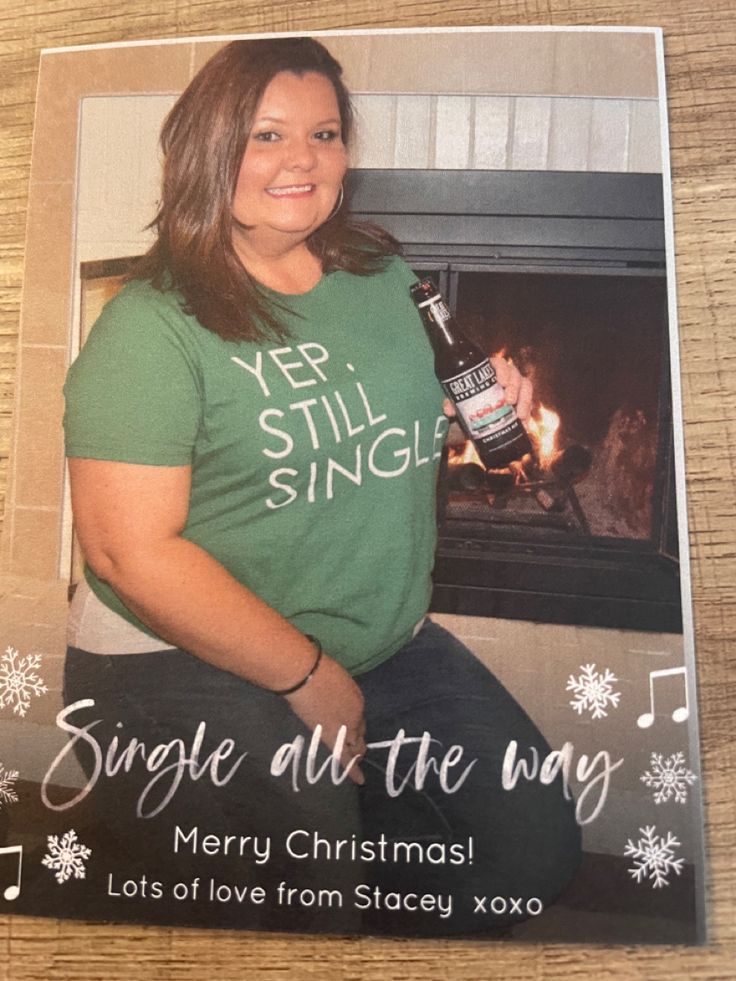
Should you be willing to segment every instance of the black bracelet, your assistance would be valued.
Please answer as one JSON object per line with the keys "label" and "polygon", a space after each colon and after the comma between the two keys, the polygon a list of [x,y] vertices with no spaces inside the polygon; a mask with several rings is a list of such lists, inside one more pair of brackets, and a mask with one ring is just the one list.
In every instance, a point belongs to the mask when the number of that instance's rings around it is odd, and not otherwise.
{"label": "black bracelet", "polygon": [[280,696],[285,696],[293,693],[304,687],[311,679],[315,673],[319,665],[323,655],[323,650],[319,641],[313,635],[305,635],[308,640],[316,646],[317,652],[315,660],[311,668],[304,678],[294,685],[284,689],[278,690],[274,690],[273,693]]}

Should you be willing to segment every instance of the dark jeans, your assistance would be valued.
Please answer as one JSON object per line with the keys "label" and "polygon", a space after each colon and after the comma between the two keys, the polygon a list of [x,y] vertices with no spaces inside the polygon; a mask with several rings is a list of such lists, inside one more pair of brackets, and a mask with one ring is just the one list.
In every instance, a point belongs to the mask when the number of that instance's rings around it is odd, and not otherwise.
{"label": "dark jeans", "polygon": [[[347,780],[335,786],[326,772],[314,785],[307,782],[303,757],[293,787],[291,767],[281,776],[270,775],[270,763],[281,745],[301,735],[308,746],[311,735],[282,699],[180,651],[107,657],[69,650],[65,678],[65,704],[92,697],[96,705],[80,711],[75,724],[103,720],[90,731],[103,749],[117,735],[117,759],[134,736],[149,748],[179,738],[190,748],[201,721],[207,722],[200,763],[226,738],[235,741],[232,753],[218,768],[221,777],[244,751],[247,755],[227,784],[216,786],[206,773],[194,782],[186,773],[170,802],[156,817],[135,816],[142,790],[154,775],[136,758],[114,776],[99,778],[89,797],[97,803],[104,842],[100,847],[121,872],[173,883],[198,876],[206,883],[263,885],[269,899],[261,905],[205,899],[125,903],[133,918],[270,929],[438,935],[479,932],[518,922],[529,909],[552,903],[575,873],[580,859],[580,833],[559,778],[549,786],[521,779],[512,791],[501,787],[502,764],[508,741],[515,739],[523,756],[534,745],[542,758],[550,749],[528,716],[490,672],[457,639],[437,625],[427,621],[417,636],[388,661],[356,679],[364,692],[368,743],[392,742],[402,729],[407,737],[431,736],[423,788],[416,789],[418,742],[402,747],[389,780],[390,747],[371,747],[363,764],[366,782],[361,788]],[[272,840],[270,857],[259,863],[242,835]],[[163,779],[144,800],[144,815],[160,802],[168,784]],[[89,774],[96,763],[90,746],[80,739],[78,757]],[[211,840],[205,853],[203,836],[237,836],[227,854]],[[425,899],[423,908],[413,894],[450,897],[452,908]],[[292,831],[295,855],[288,855],[283,843]],[[393,854],[394,842],[420,843]],[[326,762],[329,754],[320,743],[317,768]],[[448,753],[443,788],[437,771]],[[386,783],[397,789],[408,775],[405,788],[392,797]],[[477,912],[477,897],[488,897],[484,912]],[[119,899],[110,915],[125,917]],[[456,788],[460,775],[475,760],[463,783]],[[197,827],[198,850],[192,849]]]}

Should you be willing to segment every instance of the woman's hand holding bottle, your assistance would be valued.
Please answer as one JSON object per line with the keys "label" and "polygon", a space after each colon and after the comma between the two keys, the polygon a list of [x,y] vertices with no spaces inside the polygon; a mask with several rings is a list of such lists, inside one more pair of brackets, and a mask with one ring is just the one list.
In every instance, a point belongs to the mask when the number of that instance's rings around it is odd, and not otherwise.
{"label": "woman's hand holding bottle", "polygon": [[[499,354],[492,355],[489,359],[496,373],[497,380],[505,390],[507,403],[515,407],[516,415],[522,423],[526,423],[530,416],[533,396],[533,385],[529,378],[521,374],[513,362]],[[449,398],[444,400],[444,413],[450,418],[454,418],[456,414],[455,407]]]}

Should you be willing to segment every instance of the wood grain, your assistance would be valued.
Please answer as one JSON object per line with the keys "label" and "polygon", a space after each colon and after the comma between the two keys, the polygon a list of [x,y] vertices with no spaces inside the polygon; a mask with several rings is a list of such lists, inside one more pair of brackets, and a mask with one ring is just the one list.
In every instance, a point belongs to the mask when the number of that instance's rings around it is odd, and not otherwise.
{"label": "wood grain", "polygon": [[39,981],[43,979],[188,979],[192,977],[353,980],[383,977],[421,981],[426,979],[615,977],[619,979],[719,979],[736,977],[735,868],[736,842],[734,704],[736,681],[731,665],[736,633],[736,332],[734,136],[736,10],[731,0],[596,0],[500,0],[491,6],[484,0],[383,0],[275,0],[266,6],[252,0],[167,0],[151,6],[147,0],[0,0],[0,133],[0,446],[2,487],[7,456],[23,260],[25,213],[38,56],[41,47],[121,40],[263,30],[313,30],[344,27],[500,24],[601,24],[659,25],[665,28],[674,187],[682,367],[692,558],[710,865],[710,947],[699,949],[487,946],[455,942],[340,940],[113,926],[89,926],[51,920],[0,917],[0,981]]}

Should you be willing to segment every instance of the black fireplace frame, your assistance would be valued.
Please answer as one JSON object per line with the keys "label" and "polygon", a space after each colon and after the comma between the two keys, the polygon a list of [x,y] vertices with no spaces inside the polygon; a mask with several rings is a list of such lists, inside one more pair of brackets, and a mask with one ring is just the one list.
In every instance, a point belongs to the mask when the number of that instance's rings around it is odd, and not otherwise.
{"label": "black fireplace frame", "polygon": [[[361,170],[352,172],[346,189],[352,212],[389,230],[402,244],[407,261],[417,269],[435,271],[453,307],[458,273],[468,271],[666,277],[663,182],[661,175],[526,171]],[[646,541],[591,537],[583,542],[536,540],[531,536],[505,538],[502,528],[491,543],[455,531],[440,519],[432,605],[433,611],[651,631],[682,632],[667,310],[662,311],[663,338],[657,479],[654,493],[652,537]]]}

